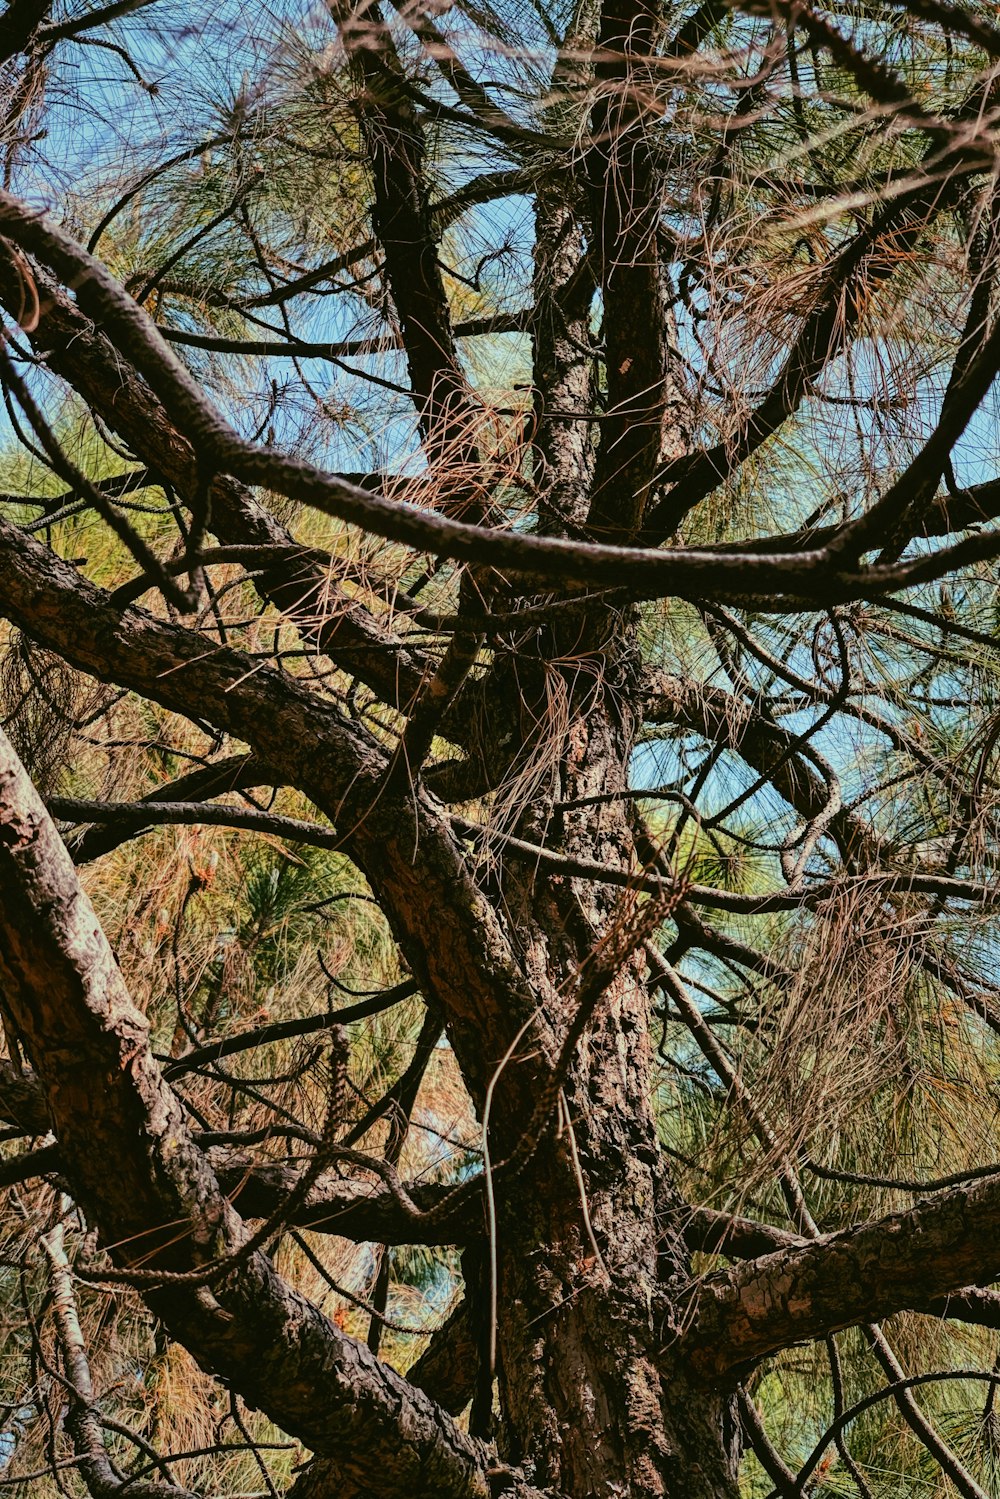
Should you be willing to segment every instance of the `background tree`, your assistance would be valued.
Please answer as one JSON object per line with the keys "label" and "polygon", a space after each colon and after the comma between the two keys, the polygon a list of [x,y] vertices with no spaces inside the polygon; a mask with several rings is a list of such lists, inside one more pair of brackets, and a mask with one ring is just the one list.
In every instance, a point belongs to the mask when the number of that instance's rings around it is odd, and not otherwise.
{"label": "background tree", "polygon": [[895,4],[656,7],[643,0],[237,7],[131,0],[90,8],[11,0],[0,17],[5,185],[0,197],[0,365],[7,416],[0,577],[5,635],[0,743],[0,1112],[3,1135],[4,1485],[152,1499],[199,1495],[735,1499],[738,1494],[998,1492],[998,1242],[997,705],[997,57],[991,10],[928,0]]}

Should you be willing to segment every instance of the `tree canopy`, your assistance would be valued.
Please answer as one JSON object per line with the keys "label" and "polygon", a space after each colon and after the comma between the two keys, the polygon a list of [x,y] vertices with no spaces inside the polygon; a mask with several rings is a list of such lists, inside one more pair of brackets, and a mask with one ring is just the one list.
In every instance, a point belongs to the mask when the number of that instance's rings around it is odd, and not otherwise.
{"label": "tree canopy", "polygon": [[0,1059],[0,1487],[73,1499],[798,1499],[810,1494],[995,1496],[1000,1490],[1000,928],[1000,447],[998,443],[1000,32],[993,5],[935,0],[664,4],[659,0],[277,0],[261,5],[8,0],[0,18],[0,1005],[5,1043]]}

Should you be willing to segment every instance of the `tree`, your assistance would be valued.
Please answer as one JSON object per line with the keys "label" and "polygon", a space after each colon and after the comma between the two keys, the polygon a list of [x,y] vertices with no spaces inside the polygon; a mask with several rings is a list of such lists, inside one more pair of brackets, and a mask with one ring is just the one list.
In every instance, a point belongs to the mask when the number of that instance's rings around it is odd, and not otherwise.
{"label": "tree", "polygon": [[[290,1494],[734,1499],[739,1492],[902,1492],[911,1482],[981,1499],[995,1481],[998,1159],[996,514],[996,71],[1000,34],[984,8],[921,0],[850,7],[602,4],[213,8],[134,0],[92,8],[10,0],[1,18],[6,179],[0,202],[1,365],[9,428],[0,540],[0,615],[9,622],[0,755],[0,988],[8,1051],[0,1075],[11,1249],[9,1451],[34,1430],[52,1476],[91,1493],[180,1499],[169,1426],[150,1416],[149,1360],[179,1346],[213,1379],[264,1479],[275,1427],[311,1454]],[[430,1280],[463,1288],[414,1364],[392,1289],[422,1246]],[[374,1245],[362,1293],[337,1280],[335,1244]],[[215,1430],[199,1491],[226,1490],[227,1445]],[[431,1077],[450,1078],[449,1115],[426,1106]],[[334,1002],[346,974],[369,992]]]}

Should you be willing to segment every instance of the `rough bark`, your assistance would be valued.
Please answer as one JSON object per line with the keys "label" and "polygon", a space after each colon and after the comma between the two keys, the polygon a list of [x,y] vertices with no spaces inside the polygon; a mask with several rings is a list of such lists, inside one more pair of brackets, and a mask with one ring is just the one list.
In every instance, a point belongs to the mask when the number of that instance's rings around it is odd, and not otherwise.
{"label": "rough bark", "polygon": [[603,421],[587,526],[603,539],[631,541],[643,523],[658,465],[685,457],[689,447],[690,403],[680,379],[680,362],[671,340],[672,321],[667,311],[666,274],[659,252],[660,202],[659,170],[649,143],[647,113],[655,76],[654,58],[663,27],[663,8],[640,0],[604,0],[598,29],[595,70],[597,101],[592,114],[589,171],[595,246],[603,293],[608,409]]}
{"label": "rough bark", "polygon": [[[684,1361],[667,1370],[657,1358],[651,1312],[658,1285],[684,1273],[686,1252],[679,1233],[660,1235],[656,1211],[672,1190],[658,1146],[651,1104],[651,1000],[639,957],[633,953],[613,977],[565,1076],[560,1132],[548,1131],[523,1175],[499,1186],[496,1223],[499,1299],[505,1311],[496,1331],[503,1425],[501,1439],[511,1461],[530,1461],[542,1481],[572,1493],[734,1499],[737,1449],[726,1396],[684,1400]],[[567,713],[565,721],[534,714],[538,739],[548,735],[557,751],[542,794],[520,816],[519,831],[530,838],[545,829],[567,855],[621,869],[633,867],[634,851],[627,805],[615,800],[574,810],[577,801],[625,787],[637,723],[628,707],[628,684],[635,670],[632,616],[598,608],[588,621],[541,637],[538,661],[574,662],[560,668]],[[575,980],[630,921],[629,898],[571,878],[553,879],[511,860],[504,871],[504,900],[520,935],[522,963],[555,1029],[570,1024]],[[498,1129],[498,1154],[513,1147]],[[521,690],[530,691],[532,674],[525,666]]]}
{"label": "rough bark", "polygon": [[775,1349],[856,1323],[869,1322],[973,1284],[988,1285],[1000,1278],[1000,1257],[994,1227],[1000,1204],[1000,1178],[993,1178],[950,1189],[904,1213],[894,1214],[809,1244],[784,1249],[729,1272],[707,1277],[698,1288],[685,1341],[693,1367],[708,1381],[723,1379]]}

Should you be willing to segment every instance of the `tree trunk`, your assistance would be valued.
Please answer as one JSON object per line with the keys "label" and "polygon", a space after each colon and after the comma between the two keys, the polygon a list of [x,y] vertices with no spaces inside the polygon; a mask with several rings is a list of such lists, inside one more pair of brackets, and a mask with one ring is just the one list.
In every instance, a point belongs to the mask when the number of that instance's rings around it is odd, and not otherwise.
{"label": "tree trunk", "polygon": [[[496,1240],[499,1285],[497,1347],[504,1429],[498,1435],[510,1462],[529,1465],[536,1482],[580,1499],[627,1494],[636,1499],[736,1499],[738,1454],[730,1397],[691,1388],[680,1362],[667,1381],[659,1373],[671,1331],[663,1297],[687,1285],[689,1267],[674,1208],[680,1206],[658,1145],[653,1100],[651,1007],[642,950],[633,953],[606,989],[568,1070],[561,1103],[528,1166],[498,1193]],[[636,725],[627,705],[634,693],[634,619],[610,609],[578,639],[564,636],[551,647],[569,706],[568,718],[540,730],[561,740],[547,800],[539,798],[518,827],[522,836],[555,842],[566,854],[628,871],[637,867],[627,800],[612,797],[626,788]],[[563,1036],[574,1014],[573,981],[621,924],[631,899],[605,886],[537,873],[523,862],[507,861],[503,894],[523,943],[523,961],[555,1033]],[[493,1158],[507,1155],[516,1141],[490,1137]]]}

